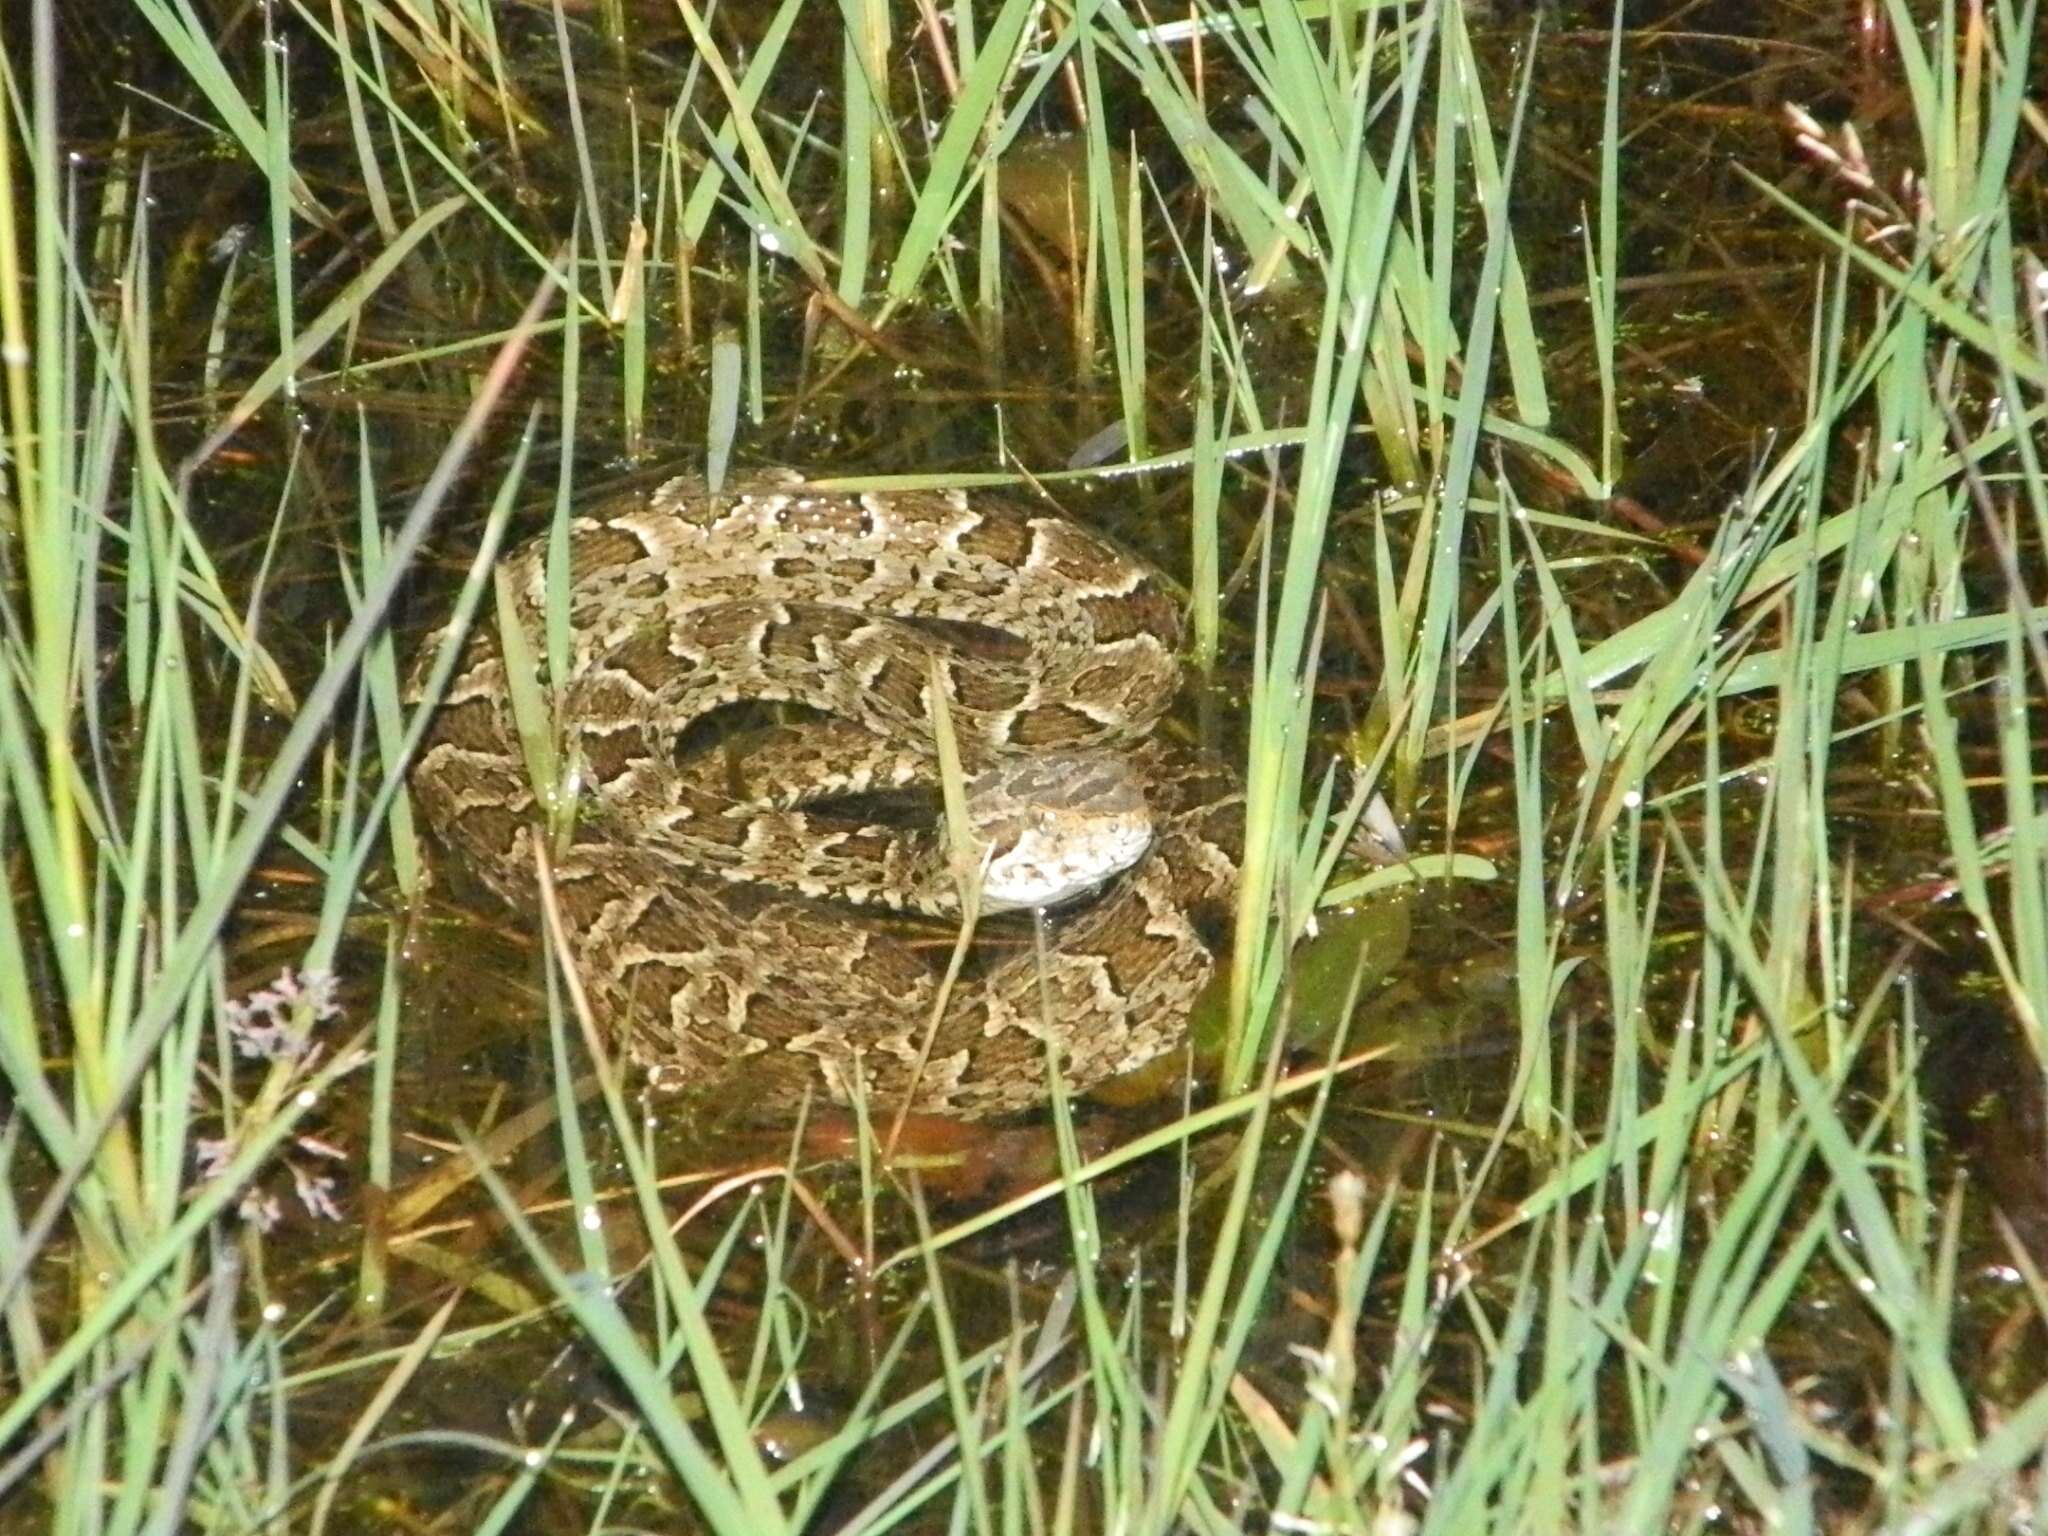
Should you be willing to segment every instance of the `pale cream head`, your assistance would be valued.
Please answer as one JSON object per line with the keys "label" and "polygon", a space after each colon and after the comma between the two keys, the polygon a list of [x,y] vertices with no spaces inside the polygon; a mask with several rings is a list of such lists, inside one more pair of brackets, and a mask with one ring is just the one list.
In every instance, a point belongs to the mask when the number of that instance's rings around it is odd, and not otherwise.
{"label": "pale cream head", "polygon": [[1009,910],[1053,907],[1086,895],[1136,863],[1151,846],[1154,825],[1137,776],[1127,758],[1109,752],[1053,752],[1000,765],[976,776],[968,785],[968,825],[976,845],[989,850],[981,899],[986,910]]}

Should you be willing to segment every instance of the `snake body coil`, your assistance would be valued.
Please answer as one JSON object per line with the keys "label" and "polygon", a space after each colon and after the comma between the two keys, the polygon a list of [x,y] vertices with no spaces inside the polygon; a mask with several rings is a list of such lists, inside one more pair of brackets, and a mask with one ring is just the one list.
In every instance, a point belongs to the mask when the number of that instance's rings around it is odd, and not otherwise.
{"label": "snake body coil", "polygon": [[[773,471],[711,494],[691,478],[601,508],[571,525],[568,670],[552,691],[579,800],[571,841],[555,858],[556,884],[584,983],[602,1020],[666,1080],[737,1082],[753,1112],[786,1111],[812,1088],[972,1117],[1021,1109],[1044,1099],[1048,1037],[1069,1084],[1080,1090],[1173,1048],[1214,965],[1195,918],[1234,888],[1238,804],[1227,773],[1152,733],[1177,686],[1178,609],[1154,570],[1067,520],[1019,503],[956,492],[827,493]],[[926,1051],[956,900],[940,835],[831,809],[826,797],[870,796],[936,783],[927,688],[942,681],[967,771],[1007,797],[979,803],[973,822],[1029,889],[1071,890],[1068,844],[1033,845],[1026,838],[1090,816],[1118,875],[1049,919],[1042,962],[1026,919],[983,921],[984,952],[955,988]],[[414,773],[425,817],[509,903],[534,905],[530,830],[539,819],[492,625],[478,625]],[[749,730],[746,753],[677,750],[685,731],[721,706],[754,700],[807,705],[811,719]],[[546,541],[536,540],[507,557],[515,609],[534,656],[545,657]],[[875,921],[864,905],[937,918]]]}

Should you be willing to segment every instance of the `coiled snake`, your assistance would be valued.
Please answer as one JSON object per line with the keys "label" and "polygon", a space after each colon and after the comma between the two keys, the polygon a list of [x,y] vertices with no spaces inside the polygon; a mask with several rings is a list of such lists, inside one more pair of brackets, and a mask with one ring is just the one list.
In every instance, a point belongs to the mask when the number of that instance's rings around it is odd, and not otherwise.
{"label": "coiled snake", "polygon": [[[824,493],[786,472],[766,472],[711,493],[687,477],[576,519],[569,540],[570,665],[552,694],[579,809],[554,874],[580,971],[600,1018],[662,1079],[729,1083],[744,1110],[783,1112],[812,1088],[971,1117],[1016,1110],[1044,1099],[1048,1036],[1068,1084],[1080,1090],[1172,1049],[1214,964],[1196,919],[1231,896],[1239,818],[1235,786],[1218,765],[1152,732],[1177,687],[1178,608],[1155,571],[1090,532],[1032,505],[958,492]],[[538,816],[493,626],[478,624],[413,775],[426,819],[513,906],[535,905],[530,836]],[[1020,907],[1088,891],[1050,914],[1041,953],[1026,919],[984,919],[977,954],[926,1042],[958,904],[941,833],[878,820],[876,801],[937,780],[926,688],[940,676],[975,796],[975,835],[995,848],[990,890]],[[807,705],[811,719],[749,729],[745,753],[677,747],[691,725],[736,700]],[[530,651],[544,657],[545,538],[509,555],[507,573]],[[1074,842],[1032,842],[1035,833],[1092,817],[1110,875],[1072,869]],[[928,914],[938,920],[876,921],[861,906]]]}

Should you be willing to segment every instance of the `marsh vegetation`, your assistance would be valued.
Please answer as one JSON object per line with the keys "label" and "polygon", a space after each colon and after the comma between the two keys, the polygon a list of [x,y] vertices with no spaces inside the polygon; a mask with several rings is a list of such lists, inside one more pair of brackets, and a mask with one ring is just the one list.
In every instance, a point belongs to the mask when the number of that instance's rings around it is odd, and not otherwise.
{"label": "marsh vegetation", "polygon": [[[2047,152],[2035,0],[1575,4],[827,0],[9,0],[0,37],[0,1531],[1305,1531],[2008,1530],[2037,1524],[2048,1413],[2048,822],[2039,805],[2048,388]],[[428,724],[401,684],[448,614],[497,622],[496,553],[670,467],[791,464],[845,487],[1011,487],[1114,535],[1182,584],[1193,678],[1170,728],[1242,766],[1246,843],[1225,975],[1160,1073],[1009,1125],[953,1127],[834,1110],[766,1129],[705,1096],[657,1095],[580,1012],[554,937],[482,897],[422,834],[403,777]]]}

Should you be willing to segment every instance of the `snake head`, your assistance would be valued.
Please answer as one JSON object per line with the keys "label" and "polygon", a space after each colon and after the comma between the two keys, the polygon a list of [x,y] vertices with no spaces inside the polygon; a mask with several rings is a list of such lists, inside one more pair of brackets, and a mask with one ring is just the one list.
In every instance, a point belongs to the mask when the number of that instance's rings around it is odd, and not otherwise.
{"label": "snake head", "polygon": [[986,853],[982,900],[989,910],[1041,909],[1057,906],[1099,889],[1107,881],[1136,863],[1152,844],[1154,827],[1136,768],[1122,755],[1107,751],[1071,751],[1006,761],[975,776],[968,784],[967,815],[971,837]]}

